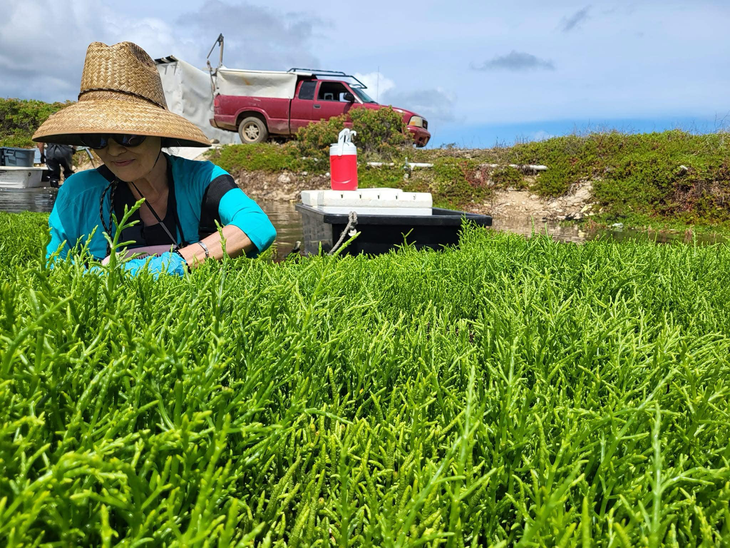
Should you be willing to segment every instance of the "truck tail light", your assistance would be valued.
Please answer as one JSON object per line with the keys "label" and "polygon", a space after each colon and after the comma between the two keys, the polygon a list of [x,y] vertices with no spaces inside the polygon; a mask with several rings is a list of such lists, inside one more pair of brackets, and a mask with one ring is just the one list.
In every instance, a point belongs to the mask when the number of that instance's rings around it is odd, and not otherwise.
{"label": "truck tail light", "polygon": [[220,97],[219,95],[215,95],[214,100],[214,112],[217,114],[219,112],[220,104]]}

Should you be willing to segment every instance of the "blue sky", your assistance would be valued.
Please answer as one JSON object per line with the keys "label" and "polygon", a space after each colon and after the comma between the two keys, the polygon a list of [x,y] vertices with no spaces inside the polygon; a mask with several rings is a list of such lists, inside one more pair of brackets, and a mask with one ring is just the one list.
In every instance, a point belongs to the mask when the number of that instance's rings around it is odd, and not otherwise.
{"label": "blue sky", "polygon": [[203,0],[127,0],[121,3],[104,0],[0,0],[0,96],[53,100],[76,99],[86,46],[94,40],[109,43],[128,40],[138,43],[155,58],[171,54],[201,67],[218,33],[226,36],[224,63],[230,67],[276,70],[298,66],[348,71],[360,75],[380,102],[414,110],[429,119],[433,147],[449,143],[469,147],[482,147],[598,129],[657,131],[676,127],[697,131],[727,129],[730,118],[730,1],[659,1],[651,0],[470,2],[458,0],[335,2]]}

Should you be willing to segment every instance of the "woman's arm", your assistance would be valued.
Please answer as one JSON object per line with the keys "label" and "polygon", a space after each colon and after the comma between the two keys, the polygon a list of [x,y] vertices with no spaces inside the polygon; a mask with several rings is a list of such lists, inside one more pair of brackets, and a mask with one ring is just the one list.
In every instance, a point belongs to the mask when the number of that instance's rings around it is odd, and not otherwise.
{"label": "woman's arm", "polygon": [[237,185],[231,176],[221,168],[208,162],[196,162],[192,164],[198,169],[195,175],[196,200],[201,200],[199,207],[193,202],[193,209],[200,208],[200,213],[197,220],[199,237],[204,238],[199,242],[193,243],[179,250],[182,256],[190,267],[195,267],[208,258],[219,260],[223,257],[223,240],[225,240],[226,254],[232,258],[244,254],[252,258],[267,249],[275,239],[276,231],[269,218],[257,203],[246,195]]}
{"label": "woman's arm", "polygon": [[203,239],[202,242],[207,248],[209,257],[206,257],[206,251],[204,247],[198,243],[192,244],[178,250],[191,268],[195,268],[208,258],[219,260],[223,257],[223,238],[225,240],[226,254],[231,257],[236,257],[244,253],[250,253],[256,249],[255,245],[241,229],[234,225],[228,224],[222,228],[222,239],[220,233],[215,233]]}

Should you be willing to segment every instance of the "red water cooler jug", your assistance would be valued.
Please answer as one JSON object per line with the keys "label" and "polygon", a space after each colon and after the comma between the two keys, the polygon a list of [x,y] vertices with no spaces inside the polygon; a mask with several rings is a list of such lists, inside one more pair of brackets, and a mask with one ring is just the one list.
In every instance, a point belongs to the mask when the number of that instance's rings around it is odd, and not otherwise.
{"label": "red water cooler jug", "polygon": [[357,190],[358,186],[357,177],[357,150],[351,139],[356,135],[355,131],[345,128],[339,133],[338,142],[330,146],[330,162],[331,188],[334,190]]}

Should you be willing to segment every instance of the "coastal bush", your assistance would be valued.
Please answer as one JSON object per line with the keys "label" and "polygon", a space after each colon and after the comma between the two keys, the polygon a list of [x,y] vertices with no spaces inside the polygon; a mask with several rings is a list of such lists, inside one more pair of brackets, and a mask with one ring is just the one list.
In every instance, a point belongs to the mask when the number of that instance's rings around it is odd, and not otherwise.
{"label": "coastal bush", "polygon": [[[730,151],[719,135],[691,136],[677,132],[667,132],[656,137],[650,148],[646,143],[637,144],[635,151],[616,159],[605,170],[605,175],[594,183],[594,194],[598,203],[611,213],[634,212],[681,219],[690,222],[725,222],[730,220],[730,170],[729,155]],[[693,144],[693,148],[687,147],[688,141]]]}
{"label": "coastal bush", "polygon": [[476,177],[476,171],[479,164],[474,160],[443,157],[435,160],[433,168],[433,173],[435,192],[434,203],[442,207],[452,205],[460,207],[475,201],[481,201],[490,194],[490,190],[485,179]]}
{"label": "coastal bush", "polygon": [[34,147],[35,143],[31,139],[32,135],[43,122],[52,114],[73,103],[69,101],[63,103],[59,102],[51,103],[35,100],[23,100],[11,98],[0,98],[0,146],[24,148]]}
{"label": "coastal bush", "polygon": [[184,278],[126,277],[109,267],[94,275],[70,260],[47,270],[34,238],[6,226],[2,242],[24,259],[0,265],[0,543],[5,546],[446,546],[722,546],[729,534],[730,423],[727,419],[730,370],[730,317],[727,313],[730,248],[594,242],[576,246],[468,228],[459,247],[429,253],[408,247],[380,257],[318,257],[280,264],[242,259],[207,263]]}
{"label": "coastal bush", "polygon": [[206,156],[210,160],[232,174],[242,170],[272,172],[286,171],[298,171],[302,166],[298,152],[290,143],[283,145],[271,143],[257,143],[259,144],[230,145],[211,150]]}
{"label": "coastal bush", "polygon": [[[352,129],[358,133],[353,141],[358,148],[358,155],[364,159],[377,159],[385,161],[389,161],[397,157],[402,157],[402,147],[412,141],[402,117],[390,107],[374,110],[363,108],[353,108],[348,112],[352,122]],[[300,153],[304,156],[312,156],[322,158],[328,158],[330,145],[337,142],[339,133],[345,126],[347,115],[341,115],[322,122],[314,123],[299,129],[297,136],[297,143]]]}
{"label": "coastal bush", "polygon": [[368,166],[364,163],[358,164],[358,185],[362,188],[404,188],[408,181],[404,177],[406,170],[401,166]]}
{"label": "coastal bush", "polygon": [[595,133],[584,136],[573,135],[517,145],[511,149],[510,161],[520,164],[545,164],[549,169],[538,176],[532,190],[544,196],[553,197],[564,194],[575,184],[591,180],[597,204],[608,214],[622,215],[637,213],[664,218],[679,218],[689,222],[727,222],[730,218],[730,163],[730,142],[726,133],[698,135],[678,130],[659,133],[643,134],[629,134],[617,132]]}
{"label": "coastal bush", "polygon": [[509,166],[495,168],[489,175],[495,186],[502,188],[513,188],[521,190],[529,187],[524,178],[523,174],[517,168]]}
{"label": "coastal bush", "polygon": [[412,138],[403,119],[402,115],[394,111],[392,107],[377,109],[357,108],[350,111],[353,127],[351,128],[357,132],[355,140],[365,157],[376,156],[385,160],[403,157],[403,147],[412,143]]}
{"label": "coastal bush", "polygon": [[295,143],[301,156],[308,157],[312,157],[324,160],[329,158],[329,149],[330,145],[337,142],[339,133],[345,128],[346,115],[333,117],[328,120],[310,124],[298,130]]}

